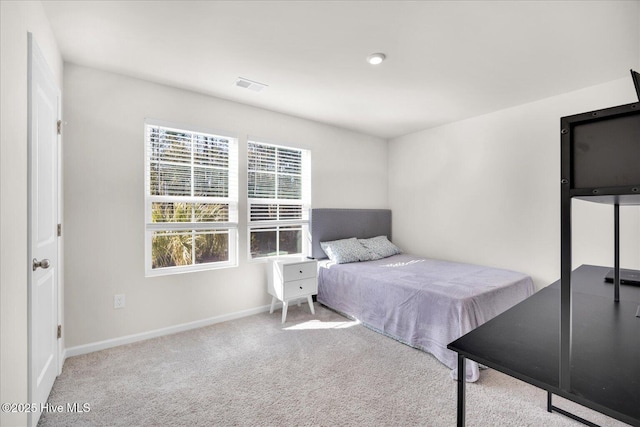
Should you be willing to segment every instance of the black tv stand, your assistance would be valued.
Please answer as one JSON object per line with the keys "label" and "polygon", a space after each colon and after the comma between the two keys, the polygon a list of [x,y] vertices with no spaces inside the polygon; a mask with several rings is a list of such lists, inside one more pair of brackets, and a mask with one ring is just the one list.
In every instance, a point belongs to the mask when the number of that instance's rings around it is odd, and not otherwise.
{"label": "black tv stand", "polygon": [[[560,383],[560,346],[548,344],[560,341],[561,284],[559,280],[450,344],[448,348],[458,353],[459,363],[467,358],[545,390],[548,394],[547,410],[558,412],[592,426],[596,424],[586,420],[581,420],[552,404],[551,395],[559,396],[634,426],[640,427],[640,364],[637,359],[640,354],[640,318],[635,317],[640,301],[640,287],[626,286],[621,288],[620,301],[614,304],[611,297],[611,286],[602,280],[610,267],[583,265],[572,272],[573,283],[572,298],[574,304],[571,383],[571,390],[564,389]],[[458,391],[458,426],[464,426],[464,376],[459,376]]]}
{"label": "black tv stand", "polygon": [[[448,345],[449,349],[458,352],[458,372],[465,372],[465,359],[468,358],[546,390],[548,394],[547,409],[557,411],[590,426],[596,425],[552,405],[552,394],[560,396],[634,426],[640,427],[640,304],[640,286],[621,286],[620,251],[620,206],[640,206],[640,103],[634,103],[561,118],[561,263],[560,280],[538,292],[524,301]],[[614,206],[614,242],[613,289],[603,280],[611,267],[582,266],[572,272],[571,208],[573,199],[609,204]],[[465,375],[458,375],[458,427],[465,425]]]}

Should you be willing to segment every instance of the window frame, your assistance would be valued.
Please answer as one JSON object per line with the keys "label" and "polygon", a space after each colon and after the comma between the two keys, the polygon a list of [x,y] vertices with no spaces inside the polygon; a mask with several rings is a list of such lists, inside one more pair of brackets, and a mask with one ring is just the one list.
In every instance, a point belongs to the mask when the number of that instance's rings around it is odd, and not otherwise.
{"label": "window frame", "polygon": [[[247,258],[249,262],[267,262],[272,259],[291,257],[307,256],[310,252],[309,229],[309,217],[311,206],[311,150],[303,148],[269,142],[261,138],[255,138],[249,137],[247,141],[247,168],[246,172],[247,180],[246,212],[247,224]],[[257,144],[278,149],[297,151],[301,153],[301,195],[300,199],[282,198],[277,198],[277,183],[276,185],[276,197],[270,198],[257,198],[249,196],[249,174],[254,171],[250,169],[249,153],[251,144]],[[301,219],[254,220],[251,218],[253,204],[276,205],[301,205]],[[251,237],[254,229],[263,229],[267,232],[276,231],[276,255],[254,257],[251,251]],[[301,235],[301,252],[283,255],[279,254],[280,234],[284,227],[300,226]],[[275,170],[275,182],[278,183],[278,171]]]}
{"label": "window frame", "polygon": [[[151,277],[227,268],[238,266],[238,178],[239,174],[238,149],[238,138],[227,132],[216,131],[199,127],[146,118],[144,122],[144,151],[145,171],[144,186],[145,266],[145,277]],[[179,196],[151,195],[151,172],[150,137],[149,128],[161,128],[191,135],[192,140],[196,135],[201,135],[228,140],[228,178],[227,197],[211,196]],[[205,263],[153,268],[152,262],[154,233],[159,231],[180,232],[194,236],[208,232],[215,234],[219,232],[228,236],[228,259],[224,261],[217,261]],[[164,202],[183,203],[219,203],[228,205],[228,216],[227,221],[177,222],[153,222],[152,215],[152,204]],[[195,164],[192,150],[192,157],[189,165],[193,169]],[[195,252],[191,244],[192,260],[195,260]]]}

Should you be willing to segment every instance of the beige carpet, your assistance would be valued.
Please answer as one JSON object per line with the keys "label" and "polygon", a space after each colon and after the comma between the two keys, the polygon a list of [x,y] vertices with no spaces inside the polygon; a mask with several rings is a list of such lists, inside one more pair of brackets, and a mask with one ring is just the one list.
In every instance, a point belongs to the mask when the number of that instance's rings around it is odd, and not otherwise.
{"label": "beige carpet", "polygon": [[[88,404],[88,413],[43,413],[39,426],[274,426],[297,425],[342,426],[456,426],[456,383],[450,379],[449,370],[429,354],[411,348],[374,332],[316,304],[316,316],[310,314],[307,305],[291,306],[285,325],[280,324],[280,311],[270,315],[266,313],[169,336],[145,341],[67,359],[61,376],[55,382],[49,401],[50,405]],[[483,370],[479,382],[467,385],[467,426],[581,426],[563,415],[546,413],[546,392],[492,370]],[[556,398],[555,403],[604,426],[620,426],[624,424]]]}

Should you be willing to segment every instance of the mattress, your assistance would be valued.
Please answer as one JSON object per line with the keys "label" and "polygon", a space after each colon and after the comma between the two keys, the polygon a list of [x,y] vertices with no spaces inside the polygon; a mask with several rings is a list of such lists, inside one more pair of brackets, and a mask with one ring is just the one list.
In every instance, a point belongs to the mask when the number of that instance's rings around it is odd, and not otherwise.
{"label": "mattress", "polygon": [[[451,342],[533,294],[535,289],[531,278],[523,273],[490,267],[422,258],[406,254],[401,254],[378,260],[343,264],[321,263],[319,270],[317,300],[328,307],[358,320],[368,327],[409,345],[430,353],[452,370],[452,375],[456,378],[457,354],[445,347]],[[479,369],[477,363],[468,361],[466,380],[472,382],[479,378]]]}

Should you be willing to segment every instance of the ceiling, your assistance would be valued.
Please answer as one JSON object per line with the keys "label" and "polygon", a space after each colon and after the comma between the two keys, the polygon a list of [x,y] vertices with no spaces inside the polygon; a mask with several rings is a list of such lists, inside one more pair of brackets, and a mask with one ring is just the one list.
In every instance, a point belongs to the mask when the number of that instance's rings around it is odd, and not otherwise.
{"label": "ceiling", "polygon": [[[384,138],[390,138],[628,76],[628,70],[640,63],[639,7],[637,1],[233,1],[53,1],[42,1],[65,61],[190,90],[325,123]],[[260,93],[235,86],[238,76],[269,85]],[[369,65],[364,59],[373,52],[384,52],[388,59],[379,66]]]}

